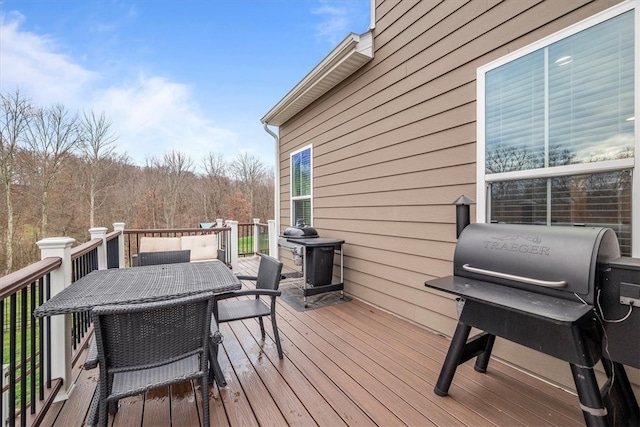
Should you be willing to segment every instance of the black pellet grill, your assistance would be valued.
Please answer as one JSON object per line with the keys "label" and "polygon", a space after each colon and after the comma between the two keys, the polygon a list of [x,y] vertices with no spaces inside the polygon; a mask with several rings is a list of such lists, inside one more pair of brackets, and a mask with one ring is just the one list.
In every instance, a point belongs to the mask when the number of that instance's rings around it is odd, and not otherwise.
{"label": "black pellet grill", "polygon": [[[610,378],[615,378],[614,388],[630,426],[638,419],[638,405],[622,365],[638,360],[638,344],[640,325],[638,309],[620,302],[620,285],[632,298],[640,280],[635,263],[631,268],[621,259],[617,237],[612,229],[597,227],[575,227],[502,224],[470,224],[461,232],[454,254],[454,275],[424,282],[427,287],[454,294],[458,297],[459,321],[434,390],[437,395],[446,396],[458,365],[476,357],[475,371],[486,372],[495,337],[499,336],[569,362],[586,424],[590,426],[609,426],[608,411],[592,368],[603,358],[604,338],[608,336],[608,346],[603,363]],[[621,319],[630,310],[636,310],[624,323],[615,324],[609,334],[603,334],[603,319]],[[484,332],[469,339],[472,326]]]}
{"label": "black pellet grill", "polygon": [[[291,252],[294,258],[294,262],[302,268],[299,275],[304,279],[302,288],[305,306],[307,302],[307,297],[329,292],[340,291],[342,297],[344,288],[343,269],[343,252],[342,248],[345,241],[340,239],[320,238],[315,228],[307,226],[297,226],[287,228],[279,239],[279,246],[283,249]],[[339,282],[333,282],[334,252],[339,253]]]}

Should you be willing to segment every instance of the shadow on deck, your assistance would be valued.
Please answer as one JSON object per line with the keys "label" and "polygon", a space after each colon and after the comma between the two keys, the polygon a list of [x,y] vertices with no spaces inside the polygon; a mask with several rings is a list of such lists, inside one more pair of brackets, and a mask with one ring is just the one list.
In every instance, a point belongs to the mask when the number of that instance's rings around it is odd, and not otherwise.
{"label": "shadow on deck", "polygon": [[[227,387],[211,386],[210,394],[211,426],[269,425],[332,426],[378,425],[385,426],[407,425],[506,426],[518,425],[582,426],[583,420],[577,397],[492,359],[486,374],[474,372],[471,361],[459,367],[448,397],[435,396],[433,389],[449,344],[448,339],[357,300],[306,311],[297,311],[281,300],[278,309],[284,360],[278,360],[276,347],[269,336],[263,344],[257,320],[221,324],[224,341],[219,360],[228,383]],[[121,400],[119,412],[110,418],[110,426],[199,426],[201,405],[198,385],[187,384]],[[69,401],[54,404],[44,421],[45,426],[70,427],[83,426],[99,370],[85,371],[77,368],[77,385]],[[241,259],[240,270],[244,275],[257,273],[258,258]]]}

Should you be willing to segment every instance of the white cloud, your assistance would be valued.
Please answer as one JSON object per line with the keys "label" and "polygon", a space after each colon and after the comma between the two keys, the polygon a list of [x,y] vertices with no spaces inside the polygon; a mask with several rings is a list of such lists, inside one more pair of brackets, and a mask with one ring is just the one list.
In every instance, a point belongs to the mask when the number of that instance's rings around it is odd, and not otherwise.
{"label": "white cloud", "polygon": [[158,157],[171,150],[179,151],[188,155],[197,163],[209,152],[222,152],[234,146],[237,141],[237,136],[234,132],[215,126],[198,111],[198,107],[191,101],[191,93],[188,86],[172,82],[160,77],[146,77],[141,75],[136,81],[130,84],[108,88],[98,93],[94,105],[98,109],[105,112],[113,121],[115,130],[119,136],[118,145],[122,152],[126,151],[138,164],[143,164],[146,159],[152,156]]}
{"label": "white cloud", "polygon": [[336,45],[346,37],[351,32],[360,30],[354,27],[354,20],[359,20],[358,14],[363,13],[362,6],[370,4],[365,0],[358,1],[350,0],[321,0],[319,6],[311,12],[322,17],[321,21],[316,27],[316,37],[321,40],[326,41],[332,45]]}
{"label": "white cloud", "polygon": [[124,81],[121,75],[116,81],[110,76],[86,69],[67,56],[58,52],[59,48],[53,38],[19,30],[24,17],[15,13],[9,16],[0,16],[0,62],[2,69],[0,76],[0,91],[11,92],[18,87],[25,96],[31,97],[36,104],[43,106],[60,103],[72,111],[92,110],[98,113],[104,112],[112,122],[113,130],[118,137],[118,152],[127,154],[138,164],[144,164],[146,158],[153,156],[160,157],[167,152],[175,150],[189,155],[197,167],[208,152],[227,152],[229,157],[233,157],[238,150],[238,136],[235,132],[216,126],[199,109],[195,103],[189,86],[170,81],[162,77],[140,75],[132,81]]}
{"label": "white cloud", "polygon": [[66,55],[56,52],[57,47],[53,39],[47,36],[42,36],[20,30],[20,26],[25,17],[17,13],[0,16],[0,62],[2,69],[0,76],[0,86],[4,92],[18,87],[25,92],[30,94],[36,102],[46,105],[59,102],[68,106],[75,106],[81,97],[86,87],[96,78],[96,74],[74,63]]}
{"label": "white cloud", "polygon": [[586,163],[596,161],[615,160],[633,157],[634,137],[633,133],[617,133],[603,141],[593,140],[584,141],[579,145],[580,149],[576,150],[575,155],[574,162]]}

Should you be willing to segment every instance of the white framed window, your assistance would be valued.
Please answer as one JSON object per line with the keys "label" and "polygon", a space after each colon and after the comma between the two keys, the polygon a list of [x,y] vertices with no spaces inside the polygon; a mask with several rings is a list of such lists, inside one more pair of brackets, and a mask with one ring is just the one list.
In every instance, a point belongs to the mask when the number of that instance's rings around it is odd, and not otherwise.
{"label": "white framed window", "polygon": [[313,219],[312,215],[313,207],[312,201],[313,179],[313,171],[312,158],[313,160],[312,146],[310,145],[293,152],[290,156],[290,178],[291,200],[291,225],[295,225],[301,223],[308,225],[313,225]]}
{"label": "white framed window", "polygon": [[477,69],[477,221],[564,225],[579,224],[611,227],[618,235],[623,255],[640,256],[640,140],[635,118],[639,103],[638,90],[639,74],[636,65],[639,49],[638,18],[634,2],[625,2],[599,14]]}

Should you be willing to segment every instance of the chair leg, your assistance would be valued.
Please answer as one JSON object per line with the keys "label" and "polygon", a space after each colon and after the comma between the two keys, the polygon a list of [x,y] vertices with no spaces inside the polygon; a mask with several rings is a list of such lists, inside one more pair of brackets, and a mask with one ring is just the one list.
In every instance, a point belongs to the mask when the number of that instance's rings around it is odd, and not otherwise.
{"label": "chair leg", "polygon": [[204,374],[201,378],[201,383],[203,415],[203,427],[210,427],[209,401],[208,384],[208,375]]}
{"label": "chair leg", "polygon": [[101,427],[106,427],[108,422],[108,402],[104,399],[100,399],[100,401],[98,405],[98,426]]}
{"label": "chair leg", "polygon": [[86,426],[91,427],[96,426],[98,422],[99,408],[99,389],[100,385],[98,383],[93,395],[88,414],[86,422]]}
{"label": "chair leg", "polygon": [[261,331],[261,336],[263,340],[264,340],[266,336],[265,333],[263,318],[261,317],[259,317],[259,323]]}
{"label": "chair leg", "polygon": [[208,378],[212,385],[215,381],[219,387],[226,387],[227,384],[225,378],[218,361],[218,344],[212,344],[210,341],[209,346],[209,371]]}
{"label": "chair leg", "polygon": [[274,339],[277,347],[279,359],[283,359],[283,354],[280,341],[278,327],[277,329],[276,316],[274,312],[271,317],[274,335]]}
{"label": "chair leg", "polygon": [[210,373],[209,378],[211,382],[212,385],[214,381],[216,383],[221,387],[226,387],[227,385],[226,380],[222,371],[217,361],[217,359],[216,359],[212,362],[213,364],[212,370],[213,374]]}

